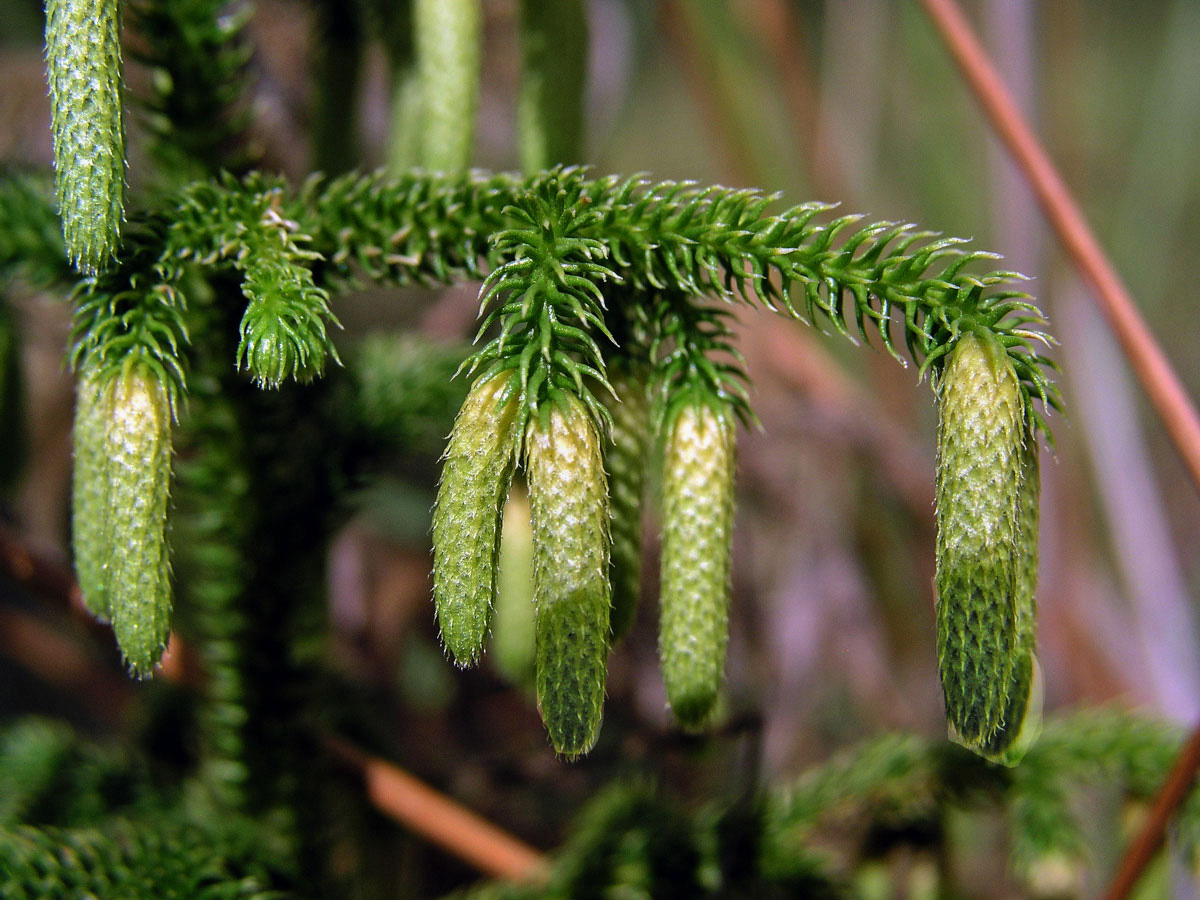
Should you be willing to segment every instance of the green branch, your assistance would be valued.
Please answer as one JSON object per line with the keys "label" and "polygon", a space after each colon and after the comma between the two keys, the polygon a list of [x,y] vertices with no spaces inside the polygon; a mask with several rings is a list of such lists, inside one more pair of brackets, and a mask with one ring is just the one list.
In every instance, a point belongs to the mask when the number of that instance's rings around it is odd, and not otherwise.
{"label": "green branch", "polygon": [[506,261],[504,244],[486,245],[486,234],[505,227],[508,207],[519,208],[522,194],[537,194],[555,181],[579,208],[569,215],[587,214],[573,234],[601,242],[609,252],[605,267],[637,288],[754,303],[814,325],[826,322],[847,338],[876,336],[892,355],[904,362],[893,333],[900,331],[909,360],[936,374],[947,351],[967,332],[991,335],[1005,348],[1020,379],[1023,400],[1040,430],[1046,428],[1032,401],[1057,409],[1060,400],[1048,374],[1055,366],[1037,348],[1052,343],[1028,294],[1015,288],[1022,276],[1002,270],[979,275],[969,271],[973,263],[994,258],[990,253],[963,250],[963,241],[916,230],[914,226],[884,223],[856,226],[859,216],[845,216],[823,224],[816,219],[830,207],[810,203],[769,214],[774,198],[757,191],[608,177],[588,181],[579,169],[560,169],[525,180],[480,174],[451,178],[416,174],[392,185],[375,176],[312,186],[308,200],[318,215],[334,223],[314,232],[314,248],[344,269],[357,258],[366,276],[399,283],[452,280],[459,272],[476,275],[480,257],[493,269]]}
{"label": "green branch", "polygon": [[393,179],[384,174],[350,175],[327,181],[318,178],[310,180],[299,193],[297,216],[302,218],[313,237],[312,248],[324,256],[323,276],[335,284],[358,283],[364,278],[380,284],[434,286],[465,279],[482,280],[487,272],[480,262],[489,256],[491,236],[509,223],[503,211],[537,182],[525,183],[511,174],[436,176],[415,172]]}
{"label": "green branch", "polygon": [[[501,321],[502,341],[483,350],[476,361],[511,360],[513,334],[552,334],[574,366],[558,366],[580,390],[576,376],[605,372],[594,346],[609,341],[602,311],[607,291],[616,302],[641,303],[646,294],[709,296],[726,303],[748,302],[815,325],[825,322],[847,338],[876,336],[888,351],[904,362],[894,332],[901,332],[908,359],[937,376],[945,355],[965,332],[988,336],[1004,348],[1019,379],[1023,404],[1037,429],[1048,430],[1035,405],[1058,408],[1060,398],[1049,377],[1054,364],[1036,348],[1053,343],[1028,295],[1014,287],[1021,276],[1000,270],[977,276],[968,269],[991,254],[962,250],[961,241],[886,223],[856,227],[857,216],[817,222],[825,206],[808,204],[769,214],[772,197],[754,191],[610,177],[588,180],[579,169],[560,169],[526,178],[482,173],[448,176],[413,173],[396,180],[374,175],[312,180],[295,193],[278,180],[259,175],[192,185],[158,215],[174,217],[164,236],[154,228],[128,238],[133,251],[158,255],[155,265],[167,282],[178,276],[180,263],[231,264],[245,272],[250,319],[265,335],[275,328],[287,350],[277,366],[255,364],[255,330],[248,331],[240,356],[265,383],[314,372],[332,351],[325,324],[332,319],[324,289],[364,280],[390,285],[446,284],[491,273],[483,300],[503,299],[488,321]],[[710,373],[710,380],[735,397],[736,369]],[[548,332],[528,318],[535,311],[554,314]],[[532,357],[519,365],[530,379],[536,374]],[[600,287],[626,281],[629,291]]]}
{"label": "green branch", "polygon": [[981,251],[963,252],[963,241],[914,230],[915,226],[883,222],[851,229],[862,217],[844,216],[826,224],[814,220],[830,206],[807,203],[770,216],[767,210],[775,198],[756,191],[607,177],[590,183],[584,193],[593,203],[617,270],[637,285],[760,304],[816,326],[825,321],[852,341],[851,325],[865,342],[875,333],[889,353],[904,362],[894,343],[892,328],[901,328],[909,358],[920,366],[920,375],[937,366],[963,332],[994,334],[1012,358],[1028,409],[1033,398],[1057,408],[1058,396],[1045,371],[1053,366],[1034,346],[1051,342],[1037,327],[1043,320],[1028,294],[1011,287],[1023,276],[1003,270],[976,276],[966,270],[972,263],[996,257]]}
{"label": "green branch", "polygon": [[287,379],[308,380],[323,373],[327,358],[341,362],[328,336],[327,323],[338,324],[328,305],[328,292],[314,284],[312,266],[321,256],[306,247],[312,239],[302,232],[298,223],[284,214],[285,189],[280,182],[254,175],[240,183],[228,177],[221,184],[201,183],[186,190],[177,206],[159,268],[164,272],[178,271],[180,261],[206,265],[224,263],[243,273],[242,292],[249,302],[239,328],[237,367],[248,369],[262,386],[277,387]]}

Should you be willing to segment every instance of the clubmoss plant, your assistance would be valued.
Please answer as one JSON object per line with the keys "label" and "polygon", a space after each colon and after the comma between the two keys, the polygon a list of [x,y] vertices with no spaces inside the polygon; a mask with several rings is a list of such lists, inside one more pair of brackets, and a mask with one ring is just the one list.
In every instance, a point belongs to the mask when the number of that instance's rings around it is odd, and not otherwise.
{"label": "clubmoss plant", "polygon": [[[786,205],[762,190],[600,173],[581,164],[587,4],[521,0],[517,14],[522,65],[517,127],[522,173],[472,171],[484,25],[479,0],[359,3],[354,22],[380,23],[407,132],[393,137],[388,171],[311,176],[299,182],[253,168],[247,11],[215,0],[130,0],[127,19],[150,77],[130,108],[144,118],[147,164],[127,202],[120,1],[51,0],[46,31],[56,167],[53,193],[47,173],[0,173],[0,279],[18,276],[71,297],[70,364],[78,377],[72,522],[76,573],[89,611],[108,622],[133,673],[153,674],[173,626],[195,645],[201,664],[187,789],[161,802],[217,823],[259,822],[264,841],[251,849],[181,826],[163,837],[45,821],[32,830],[6,821],[0,855],[27,884],[49,871],[81,895],[143,876],[152,887],[130,896],[166,896],[194,867],[239,896],[262,896],[260,880],[321,895],[322,807],[308,793],[333,782],[311,735],[343,712],[321,673],[326,545],[382,454],[410,451],[446,434],[431,530],[432,609],[447,657],[461,668],[480,662],[494,621],[504,504],[518,469],[528,483],[536,698],[553,751],[570,760],[590,753],[600,737],[610,650],[636,616],[649,482],[661,475],[660,662],[670,711],[690,731],[708,725],[722,690],[731,606],[737,430],[757,422],[730,315],[752,311],[875,345],[931,382],[940,413],[936,467],[938,668],[953,736],[988,761],[1035,760],[1040,695],[1034,637],[1039,443],[1049,438],[1045,415],[1059,405],[1042,317],[1015,272],[985,270],[993,255],[909,225],[834,214],[827,204]],[[841,797],[825,778],[780,798],[740,805],[709,829],[635,791],[604,802],[562,883],[599,892],[630,848],[612,841],[627,833],[645,849],[645,883],[713,896],[752,896],[770,877],[798,892],[815,885],[836,897],[837,881],[805,854],[787,863],[776,835]],[[477,331],[471,351],[398,344],[339,347],[339,299],[357,287],[430,289],[479,283]],[[890,783],[952,781],[958,764],[1016,792],[1021,776],[965,756],[961,749],[902,743],[878,750]],[[878,786],[862,760],[843,766],[855,799]],[[10,353],[20,327],[0,307],[0,356]],[[0,416],[11,416],[9,366],[0,358]],[[276,861],[273,868],[242,866],[229,851]],[[1122,731],[1111,756],[1136,756]],[[740,847],[752,870],[727,866]]]}
{"label": "clubmoss plant", "polygon": [[[661,422],[688,391],[745,419],[751,416],[735,348],[723,321],[723,304],[749,303],[795,319],[824,320],[845,334],[874,332],[894,356],[893,321],[911,359],[939,376],[969,324],[1006,378],[1007,436],[1031,441],[1045,430],[1039,406],[1056,404],[1030,302],[1004,271],[978,277],[963,270],[981,254],[963,253],[951,239],[926,242],[908,226],[861,226],[839,241],[854,217],[819,223],[813,204],[769,214],[770,197],[751,191],[589,176],[581,169],[558,169],[532,176],[411,174],[394,181],[375,175],[311,181],[297,191],[263,175],[203,182],[187,187],[169,203],[172,220],[155,213],[128,230],[121,268],[84,284],[77,294],[74,358],[85,370],[117,366],[133,352],[163,381],[173,406],[186,397],[187,355],[194,339],[184,320],[184,270],[199,265],[240,274],[246,306],[234,359],[268,386],[312,378],[336,352],[330,345],[328,291],[365,277],[384,284],[430,284],[486,274],[481,296],[483,342],[465,365],[476,385],[507,374],[514,404],[513,427],[520,433],[550,396],[578,398],[607,442],[612,415],[602,397],[614,395],[602,347],[616,341],[606,321],[608,302],[644,303],[652,331],[652,391]],[[998,711],[983,718],[980,740],[996,731]],[[1016,530],[1010,526],[995,540],[1010,543]],[[453,552],[445,541],[435,541],[435,553]],[[1010,631],[1015,614],[1001,614]],[[995,552],[1013,556],[997,542]]]}

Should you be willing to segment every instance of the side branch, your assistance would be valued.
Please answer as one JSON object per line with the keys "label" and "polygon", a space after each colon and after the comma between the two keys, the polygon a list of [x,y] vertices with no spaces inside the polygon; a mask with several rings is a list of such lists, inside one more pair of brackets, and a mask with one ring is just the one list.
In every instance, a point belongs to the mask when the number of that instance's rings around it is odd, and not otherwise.
{"label": "side branch", "polygon": [[[294,301],[251,306],[257,328],[270,332],[275,309],[281,334],[304,326],[295,359],[281,374],[306,374],[309,360],[332,352],[325,333],[325,290],[366,279],[384,285],[433,285],[489,275],[506,301],[498,311],[510,326],[529,322],[532,281],[514,294],[509,287],[531,279],[539,258],[550,264],[554,290],[581,294],[564,307],[580,362],[595,369],[593,343],[611,342],[599,312],[608,301],[629,303],[654,292],[713,297],[727,303],[748,302],[815,325],[826,322],[848,339],[869,341],[874,333],[892,355],[938,377],[946,355],[964,334],[971,333],[1002,345],[1020,381],[1023,402],[1035,428],[1049,434],[1041,413],[1061,402],[1049,374],[1055,365],[1035,347],[1054,343],[1029,295],[1015,288],[1020,275],[1005,271],[971,274],[971,264],[994,255],[962,249],[960,239],[942,238],[909,225],[883,222],[861,226],[856,215],[818,222],[827,205],[807,204],[770,214],[775,197],[753,190],[615,177],[588,179],[579,168],[558,168],[526,178],[477,172],[453,176],[414,172],[392,181],[379,174],[310,181],[297,192],[263,174],[194,184],[147,222],[145,245],[131,235],[127,250],[168,286],[180,277],[182,264],[230,265],[243,271],[250,300],[276,296]],[[892,342],[897,328],[904,335],[905,355]],[[557,272],[568,256],[577,270]],[[623,281],[631,290],[612,290]]]}

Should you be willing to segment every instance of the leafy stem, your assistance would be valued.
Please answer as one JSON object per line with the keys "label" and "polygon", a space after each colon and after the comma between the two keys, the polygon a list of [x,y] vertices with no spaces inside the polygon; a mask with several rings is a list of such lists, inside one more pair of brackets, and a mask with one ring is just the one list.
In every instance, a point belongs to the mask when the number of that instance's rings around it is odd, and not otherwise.
{"label": "leafy stem", "polygon": [[[605,384],[602,345],[613,343],[604,315],[609,304],[646,304],[648,297],[677,298],[655,308],[655,329],[679,327],[683,297],[753,304],[869,343],[875,335],[890,354],[937,378],[947,352],[968,332],[994,339],[1007,353],[1018,376],[1023,403],[1034,428],[1049,435],[1043,412],[1061,404],[1050,376],[1055,366],[1043,351],[1054,342],[1016,273],[999,270],[976,275],[972,267],[995,256],[902,223],[861,224],[857,215],[820,222],[825,204],[803,204],[771,214],[775,197],[759,191],[611,176],[591,179],[579,168],[559,168],[527,177],[476,172],[452,176],[415,172],[393,179],[380,174],[311,180],[297,190],[261,174],[194,183],[126,236],[125,257],[169,287],[178,279],[182,263],[233,265],[243,271],[249,304],[239,356],[266,383],[315,374],[332,351],[325,324],[333,320],[326,291],[361,279],[387,285],[433,285],[486,277],[481,297],[482,335],[494,326],[499,329],[469,362],[477,372],[512,366],[522,372],[520,386],[533,408],[551,390],[579,393],[601,424],[606,420],[587,383]],[[257,333],[280,337],[288,358],[254,366]],[[712,388],[737,395],[735,370],[718,368],[707,375]],[[715,306],[701,316],[713,342],[726,345]],[[668,363],[681,372],[683,342]],[[705,369],[698,356],[685,352],[695,373]],[[104,278],[117,292],[120,272]]]}

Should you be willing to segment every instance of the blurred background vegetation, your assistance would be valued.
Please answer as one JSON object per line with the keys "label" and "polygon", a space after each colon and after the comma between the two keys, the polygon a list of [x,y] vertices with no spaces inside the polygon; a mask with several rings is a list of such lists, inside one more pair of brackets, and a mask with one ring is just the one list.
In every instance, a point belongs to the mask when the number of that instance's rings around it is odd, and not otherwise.
{"label": "blurred background vegetation", "polygon": [[[612,654],[605,726],[595,753],[574,766],[555,762],[528,693],[488,660],[480,670],[459,674],[441,657],[429,600],[428,512],[433,498],[437,441],[363,489],[358,513],[329,549],[331,664],[366,699],[389,756],[540,848],[560,844],[571,813],[614,775],[649,771],[687,798],[733,796],[757,780],[779,781],[858,739],[899,728],[937,737],[944,729],[934,650],[932,509],[935,414],[931,392],[887,355],[743,310],[738,329],[763,427],[741,435],[727,726],[708,738],[688,738],[671,729],[656,665],[653,565],[635,631]],[[1052,421],[1057,445],[1043,466],[1039,651],[1049,712],[1116,701],[1183,724],[1200,719],[1200,503],[1085,291],[981,116],[919,6],[905,1],[591,0],[586,158],[597,170],[778,189],[785,201],[838,200],[844,209],[969,237],[1026,275],[1058,338],[1066,414]],[[1200,276],[1200,169],[1200,5],[1190,2],[978,0],[964,4],[1015,94],[1037,127],[1193,397],[1200,396],[1200,325],[1194,289]],[[313,169],[370,168],[384,163],[390,107],[388,66],[379,42],[359,33],[350,3],[259,0],[251,24],[252,134],[264,166],[300,179]],[[5,581],[0,632],[0,718],[50,712],[102,736],[161,722],[170,687],[136,690],[123,679],[110,639],[38,604]],[[14,290],[11,296],[22,324],[29,456],[20,487],[3,513],[31,545],[66,562],[72,390],[63,362],[69,311],[61,298]],[[48,170],[52,156],[38,1],[0,0],[0,162]],[[346,347],[379,330],[401,328],[436,342],[469,338],[475,310],[474,286],[440,292],[362,293],[336,301]],[[515,169],[516,3],[488,0],[477,166]],[[470,870],[390,825],[378,833],[413,897],[439,891],[471,878]],[[1003,861],[982,857],[967,886],[984,894]],[[323,15],[345,23],[339,44],[313,41]],[[130,180],[139,180],[137,116],[133,116]],[[134,91],[148,74],[130,61],[126,77]],[[31,614],[50,632],[21,630]],[[344,130],[314,128],[334,114]]]}

